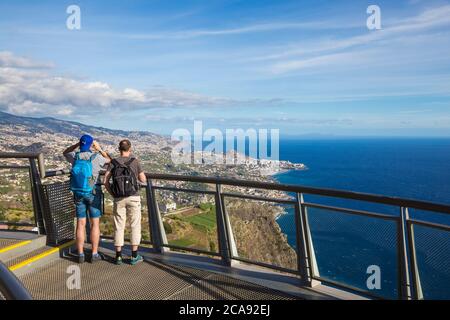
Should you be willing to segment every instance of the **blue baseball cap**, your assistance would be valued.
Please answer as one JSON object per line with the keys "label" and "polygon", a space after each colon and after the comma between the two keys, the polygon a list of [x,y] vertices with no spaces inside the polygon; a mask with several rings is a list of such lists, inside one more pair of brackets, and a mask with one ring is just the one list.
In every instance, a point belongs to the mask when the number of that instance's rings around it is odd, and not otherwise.
{"label": "blue baseball cap", "polygon": [[88,135],[83,135],[80,139],[80,150],[81,152],[85,152],[89,151],[92,144],[94,140],[92,136]]}

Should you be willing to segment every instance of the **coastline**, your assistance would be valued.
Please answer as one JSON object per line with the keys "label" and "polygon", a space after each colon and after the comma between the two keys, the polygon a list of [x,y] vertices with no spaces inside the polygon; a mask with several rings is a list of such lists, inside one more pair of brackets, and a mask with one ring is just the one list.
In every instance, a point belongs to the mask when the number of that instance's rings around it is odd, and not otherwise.
{"label": "coastline", "polygon": [[273,178],[278,181],[275,177],[278,175],[284,174],[293,171],[301,171],[308,170],[308,168],[305,164],[301,163],[293,163],[289,161],[278,161],[278,166],[274,166],[267,168],[261,169],[260,171],[261,175]]}
{"label": "coastline", "polygon": [[[283,223],[280,223],[279,219],[286,216],[290,214],[289,210],[285,205],[279,204],[274,205],[279,208],[279,210],[275,216],[275,221],[279,227],[281,232],[286,239],[288,245],[294,248],[291,244],[289,240],[289,232],[286,232],[285,228],[283,227]],[[308,170],[308,169],[305,165],[304,169],[284,169],[270,176],[270,177],[273,181],[277,183],[281,183],[278,176],[288,174],[291,172],[301,170]],[[295,238],[292,243],[295,243]],[[288,195],[287,192],[286,195]]]}
{"label": "coastline", "polygon": [[[280,204],[276,205],[275,206],[280,209],[278,213],[277,211],[274,216],[275,221],[276,221],[281,217],[284,215],[288,214],[287,210]],[[281,226],[280,227],[281,229]]]}

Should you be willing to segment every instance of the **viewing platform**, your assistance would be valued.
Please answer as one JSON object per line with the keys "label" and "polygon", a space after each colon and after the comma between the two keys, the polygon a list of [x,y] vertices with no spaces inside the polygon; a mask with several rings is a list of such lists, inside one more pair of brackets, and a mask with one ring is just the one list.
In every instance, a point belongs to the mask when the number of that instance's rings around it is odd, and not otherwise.
{"label": "viewing platform", "polygon": [[[31,223],[8,221],[0,222],[6,228],[0,229],[0,299],[77,299],[213,300],[380,299],[401,299],[405,300],[435,298],[450,299],[450,272],[446,257],[450,257],[450,226],[415,213],[450,215],[450,206],[415,200],[337,190],[220,178],[147,173],[147,183],[143,188],[143,231],[147,228],[148,238],[139,250],[145,261],[135,266],[125,263],[119,266],[113,264],[114,248],[111,236],[103,233],[100,248],[104,260],[93,263],[76,264],[74,250],[74,206],[66,171],[45,171],[43,154],[23,153],[0,153],[0,159],[20,159],[28,161],[28,165],[0,165],[1,170],[21,170],[29,174],[34,215]],[[229,199],[234,199],[238,209],[239,201],[274,204],[293,208],[294,214],[292,226],[296,236],[293,252],[295,259],[294,268],[283,259],[284,252],[279,252],[270,257],[253,258],[247,254],[251,238],[244,238],[239,226],[252,223],[251,216],[237,223],[237,215],[227,207]],[[174,219],[171,226],[159,209],[162,192],[195,194],[209,197],[212,205],[205,214]],[[378,291],[366,285],[368,267],[379,261],[381,256],[389,258],[382,270],[389,280],[382,281],[383,291]],[[202,246],[190,243],[184,238],[173,239],[174,229],[178,221],[193,234],[213,234],[214,241]],[[287,197],[275,198],[242,192],[249,189],[270,190],[286,193]],[[329,270],[322,268],[322,263],[333,256],[336,260],[336,269]],[[338,205],[323,204],[319,201],[320,197],[338,199]],[[354,202],[367,204],[367,211],[354,207]],[[346,252],[333,255],[334,248],[345,248]],[[125,260],[131,253],[126,245],[124,249]],[[71,281],[78,271],[81,282]],[[180,182],[190,183],[189,187],[176,185]],[[212,218],[203,224],[197,221]],[[439,284],[443,289],[436,290],[435,284]],[[89,258],[89,244],[85,250]],[[253,219],[259,219],[255,210]],[[104,209],[107,199],[103,196]],[[348,206],[341,205],[347,200]],[[268,208],[261,205],[263,211]]]}

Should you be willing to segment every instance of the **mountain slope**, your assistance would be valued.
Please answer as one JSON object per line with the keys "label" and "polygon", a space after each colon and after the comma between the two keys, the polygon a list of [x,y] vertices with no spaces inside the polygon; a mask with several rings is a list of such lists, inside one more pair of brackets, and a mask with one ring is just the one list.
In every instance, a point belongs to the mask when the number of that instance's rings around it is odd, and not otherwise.
{"label": "mountain slope", "polygon": [[169,139],[163,136],[148,132],[140,131],[129,131],[117,130],[87,125],[76,122],[61,120],[50,117],[39,118],[18,116],[3,112],[0,112],[0,151],[39,152],[43,152],[51,156],[53,150],[59,152],[69,145],[76,142],[82,134],[90,134],[108,150],[114,151],[119,141],[126,138],[131,140],[135,147],[135,151],[155,152],[171,145]]}
{"label": "mountain slope", "polygon": [[135,136],[137,135],[153,137],[162,137],[154,133],[139,131],[129,131],[117,130],[87,125],[72,121],[62,120],[50,117],[45,117],[39,118],[18,116],[3,112],[0,111],[0,126],[7,125],[16,125],[27,126],[29,131],[66,134],[77,137],[85,133],[93,135],[100,134],[105,134],[125,136]]}

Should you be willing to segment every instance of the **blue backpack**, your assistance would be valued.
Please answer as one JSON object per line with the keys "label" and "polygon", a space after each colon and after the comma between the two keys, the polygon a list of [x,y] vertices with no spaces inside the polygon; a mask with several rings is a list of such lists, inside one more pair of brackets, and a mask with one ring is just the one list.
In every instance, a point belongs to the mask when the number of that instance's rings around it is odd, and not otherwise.
{"label": "blue backpack", "polygon": [[76,195],[84,195],[92,193],[93,189],[94,189],[96,177],[93,176],[92,161],[97,155],[96,153],[92,155],[88,160],[80,159],[80,154],[78,151],[75,155],[75,157],[71,172],[70,188],[72,192]]}

